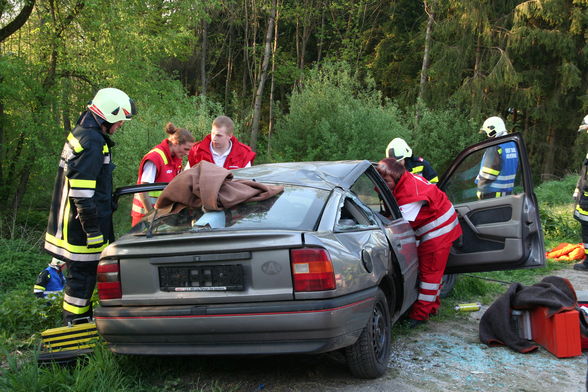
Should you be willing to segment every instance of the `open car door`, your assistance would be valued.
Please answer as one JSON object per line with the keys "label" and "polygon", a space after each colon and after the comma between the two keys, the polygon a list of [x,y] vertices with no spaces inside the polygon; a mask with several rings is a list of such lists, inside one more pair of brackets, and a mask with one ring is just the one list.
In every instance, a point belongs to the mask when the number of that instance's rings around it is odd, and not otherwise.
{"label": "open car door", "polygon": [[133,208],[133,196],[138,193],[153,194],[154,191],[158,193],[163,190],[168,183],[162,183],[139,184],[117,188],[113,195],[113,199],[116,206],[116,209],[113,214],[113,223],[115,236],[115,240],[127,233],[131,230],[132,226],[131,212]]}
{"label": "open car door", "polygon": [[531,174],[524,142],[520,133],[488,140],[469,147],[460,154],[440,180],[439,187],[444,190],[456,209],[463,232],[462,238],[455,242],[448,260],[446,273],[474,272],[539,267],[545,264],[543,237],[540,222],[537,200],[533,190]]}

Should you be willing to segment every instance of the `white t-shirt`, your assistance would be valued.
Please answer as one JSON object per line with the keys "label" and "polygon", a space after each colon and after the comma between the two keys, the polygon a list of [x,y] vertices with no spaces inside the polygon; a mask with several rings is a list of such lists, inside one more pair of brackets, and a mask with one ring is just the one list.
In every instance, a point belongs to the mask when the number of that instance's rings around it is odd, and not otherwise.
{"label": "white t-shirt", "polygon": [[155,165],[152,161],[148,160],[147,160],[143,166],[143,170],[142,175],[140,181],[142,183],[154,183],[156,178],[157,170]]}
{"label": "white t-shirt", "polygon": [[416,202],[409,203],[402,205],[399,206],[399,207],[401,211],[402,215],[405,220],[410,222],[415,220],[421,208],[424,203],[424,201],[418,201]]}

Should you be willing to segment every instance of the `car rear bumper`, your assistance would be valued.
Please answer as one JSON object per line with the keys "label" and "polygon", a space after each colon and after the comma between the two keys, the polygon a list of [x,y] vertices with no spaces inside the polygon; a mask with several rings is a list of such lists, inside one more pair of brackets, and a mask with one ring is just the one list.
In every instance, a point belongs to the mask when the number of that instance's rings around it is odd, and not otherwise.
{"label": "car rear bumper", "polygon": [[330,351],[353,344],[366,324],[372,311],[376,287],[335,299],[217,305],[136,307],[102,306],[93,311],[98,331],[109,344],[114,352],[125,354],[154,355],[218,355],[241,354],[316,353]]}

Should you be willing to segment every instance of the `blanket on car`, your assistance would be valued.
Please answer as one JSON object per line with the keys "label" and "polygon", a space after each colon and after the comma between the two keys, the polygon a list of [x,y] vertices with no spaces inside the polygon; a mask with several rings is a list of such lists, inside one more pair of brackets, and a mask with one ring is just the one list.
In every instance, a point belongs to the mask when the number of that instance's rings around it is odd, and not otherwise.
{"label": "blanket on car", "polygon": [[231,171],[206,161],[201,162],[176,176],[164,189],[156,202],[155,206],[162,214],[176,213],[187,207],[192,208],[202,208],[206,211],[217,211],[232,207],[238,204],[249,201],[259,201],[271,198],[284,190],[283,186],[264,184],[249,180],[233,180],[233,175]]}
{"label": "blanket on car", "polygon": [[[548,276],[538,283],[531,286],[525,286],[519,283],[512,284],[504,295],[498,298],[486,311],[480,320],[479,331],[480,341],[490,346],[506,345],[516,351],[524,353],[533,351],[539,347],[533,342],[519,336],[515,328],[515,322],[512,317],[512,310],[531,310],[539,306],[547,307],[549,317],[561,312],[577,309],[578,305],[575,291],[570,281],[564,278],[553,276]],[[580,311],[580,328],[583,335],[588,336],[588,321],[584,314]]]}

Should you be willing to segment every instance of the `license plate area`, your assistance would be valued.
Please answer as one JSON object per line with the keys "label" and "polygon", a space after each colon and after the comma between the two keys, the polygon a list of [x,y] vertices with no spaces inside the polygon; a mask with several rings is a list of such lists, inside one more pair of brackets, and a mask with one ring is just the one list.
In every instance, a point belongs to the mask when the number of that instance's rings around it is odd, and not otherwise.
{"label": "license plate area", "polygon": [[243,266],[239,264],[237,265],[219,265],[197,266],[159,266],[159,281],[161,290],[169,292],[190,292],[213,291],[244,291],[244,277]]}

